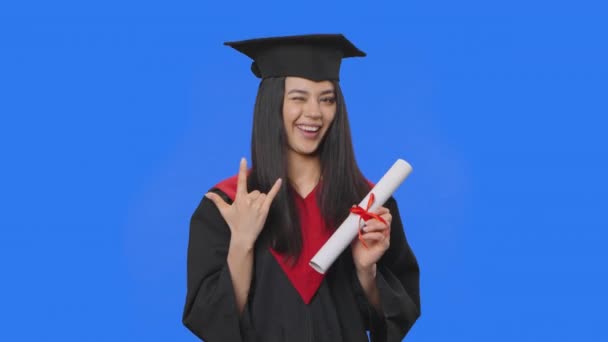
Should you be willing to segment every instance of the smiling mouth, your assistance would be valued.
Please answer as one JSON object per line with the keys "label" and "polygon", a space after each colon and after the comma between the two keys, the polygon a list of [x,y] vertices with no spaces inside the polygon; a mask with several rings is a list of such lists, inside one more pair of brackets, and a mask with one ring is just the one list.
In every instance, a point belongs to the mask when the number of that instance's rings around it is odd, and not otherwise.
{"label": "smiling mouth", "polygon": [[320,129],[321,128],[320,126],[310,125],[296,125],[297,128],[307,133],[317,133]]}

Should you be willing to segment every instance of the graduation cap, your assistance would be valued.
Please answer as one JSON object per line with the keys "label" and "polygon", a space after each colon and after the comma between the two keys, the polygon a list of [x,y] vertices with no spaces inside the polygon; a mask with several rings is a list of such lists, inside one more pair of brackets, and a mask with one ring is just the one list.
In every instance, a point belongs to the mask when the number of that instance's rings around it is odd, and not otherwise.
{"label": "graduation cap", "polygon": [[350,57],[363,57],[367,55],[355,46],[341,34],[316,34],[312,35],[304,35],[261,38],[223,43],[231,47],[253,59],[251,70],[259,78],[290,76],[301,77],[315,81],[332,80],[339,80],[339,71],[342,59]]}

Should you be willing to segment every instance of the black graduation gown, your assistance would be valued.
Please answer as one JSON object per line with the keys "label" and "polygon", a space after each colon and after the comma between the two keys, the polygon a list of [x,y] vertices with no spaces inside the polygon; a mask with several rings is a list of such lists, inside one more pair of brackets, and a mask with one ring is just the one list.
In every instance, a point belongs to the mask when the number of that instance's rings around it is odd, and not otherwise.
{"label": "black graduation gown", "polygon": [[[320,287],[310,303],[306,305],[268,248],[260,242],[256,245],[254,255],[254,267],[250,292],[243,314],[239,317],[227,262],[227,255],[230,238],[230,230],[214,203],[204,197],[191,218],[187,267],[187,292],[183,318],[184,325],[200,338],[208,342],[301,342],[337,342],[344,341],[351,342],[368,341],[366,330],[370,331],[371,341],[401,341],[420,314],[419,283],[419,271],[416,259],[406,240],[396,202],[392,197],[385,205],[392,213],[391,245],[378,263],[376,281],[379,291],[382,309],[381,314],[369,306],[356,275],[350,249],[346,249],[327,273]],[[230,203],[230,198],[220,190],[212,189]]]}

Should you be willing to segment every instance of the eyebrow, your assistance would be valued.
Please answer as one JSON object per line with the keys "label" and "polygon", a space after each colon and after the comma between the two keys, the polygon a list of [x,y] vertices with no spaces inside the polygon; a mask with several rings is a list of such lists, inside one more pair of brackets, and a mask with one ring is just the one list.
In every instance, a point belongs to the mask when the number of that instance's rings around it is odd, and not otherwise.
{"label": "eyebrow", "polygon": [[[311,94],[308,91],[299,89],[293,89],[289,91],[288,94],[297,93],[307,95]],[[320,95],[333,94],[334,94],[334,90],[329,89],[321,92]]]}

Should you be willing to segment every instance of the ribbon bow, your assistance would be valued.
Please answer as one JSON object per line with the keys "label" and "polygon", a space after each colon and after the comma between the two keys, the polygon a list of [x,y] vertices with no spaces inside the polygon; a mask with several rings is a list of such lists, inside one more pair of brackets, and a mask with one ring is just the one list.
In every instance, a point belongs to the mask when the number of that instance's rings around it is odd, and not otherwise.
{"label": "ribbon bow", "polygon": [[[359,227],[361,224],[361,220],[367,221],[374,218],[381,222],[387,225],[387,222],[379,215],[368,211],[371,207],[375,200],[375,196],[372,192],[369,197],[366,210],[357,205],[353,205],[353,206],[350,210],[351,213],[355,214],[360,216],[359,223]],[[358,237],[361,242],[365,248],[369,248],[368,247],[363,238],[363,234],[361,232],[361,228],[358,231]]]}

